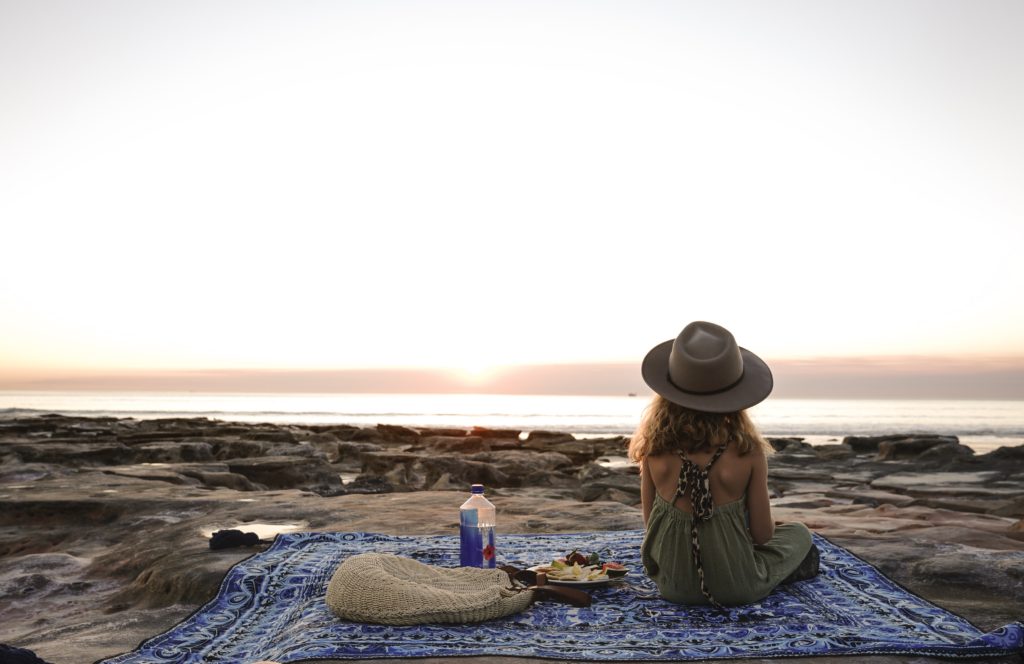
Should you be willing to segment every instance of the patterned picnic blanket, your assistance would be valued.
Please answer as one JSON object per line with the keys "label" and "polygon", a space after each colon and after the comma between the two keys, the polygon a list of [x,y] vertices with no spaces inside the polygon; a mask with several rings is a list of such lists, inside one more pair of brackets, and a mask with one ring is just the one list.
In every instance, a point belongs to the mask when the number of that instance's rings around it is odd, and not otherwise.
{"label": "patterned picnic blanket", "polygon": [[963,657],[1024,653],[1024,623],[1014,622],[986,634],[963,619],[912,594],[846,550],[816,535],[823,570],[817,578],[779,588],[762,602],[722,612],[711,608],[678,606],[660,599],[652,582],[644,575],[639,559],[641,530],[585,533],[499,536],[499,562],[523,567],[546,562],[574,548],[601,553],[602,559],[621,561],[631,572],[624,578],[592,591],[593,606],[581,609],[553,603],[537,603],[524,613],[478,624],[396,627],[345,622],[334,617],[324,603],[325,587],[338,564],[349,555],[371,551],[395,553],[435,565],[457,566],[459,551],[457,536],[395,536],[367,533],[300,533],[279,535],[269,549],[236,565],[227,573],[217,597],[169,631],[144,642],[135,651],[106,660],[106,664],[281,661],[439,656],[521,656],[575,660],[686,660],[831,655],[897,654]]}

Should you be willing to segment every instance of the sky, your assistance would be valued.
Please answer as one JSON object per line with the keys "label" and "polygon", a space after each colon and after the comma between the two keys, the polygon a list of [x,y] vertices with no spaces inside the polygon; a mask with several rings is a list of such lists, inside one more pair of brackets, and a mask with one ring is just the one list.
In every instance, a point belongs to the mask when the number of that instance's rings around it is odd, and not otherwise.
{"label": "sky", "polygon": [[[439,370],[465,385],[491,385],[517,367],[637,366],[649,349],[698,319],[729,327],[739,342],[816,391],[831,380],[852,380],[846,366],[871,367],[874,381],[901,372],[926,383],[930,366],[975,377],[980,390],[1024,397],[1024,268],[1020,259],[1024,228],[1024,5],[1018,2],[754,2],[550,1],[112,2],[0,1],[0,387],[99,385],[112,377],[224,375]],[[580,370],[581,391],[595,380]]]}

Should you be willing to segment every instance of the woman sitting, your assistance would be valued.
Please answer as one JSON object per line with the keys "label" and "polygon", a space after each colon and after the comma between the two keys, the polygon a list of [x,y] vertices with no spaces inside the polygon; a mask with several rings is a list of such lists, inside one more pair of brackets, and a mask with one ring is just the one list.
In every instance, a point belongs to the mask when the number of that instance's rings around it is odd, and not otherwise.
{"label": "woman sitting", "polygon": [[642,563],[666,600],[682,604],[710,604],[718,607],[748,604],[764,597],[780,584],[815,576],[819,562],[809,529],[801,523],[775,525],[771,515],[767,477],[767,454],[770,449],[744,411],[767,397],[773,386],[772,374],[761,358],[738,346],[727,329],[707,322],[693,322],[677,338],[658,345],[648,353],[641,368],[645,381],[656,393],[629,445],[629,457],[641,466],[641,496],[646,532],[642,547]]}

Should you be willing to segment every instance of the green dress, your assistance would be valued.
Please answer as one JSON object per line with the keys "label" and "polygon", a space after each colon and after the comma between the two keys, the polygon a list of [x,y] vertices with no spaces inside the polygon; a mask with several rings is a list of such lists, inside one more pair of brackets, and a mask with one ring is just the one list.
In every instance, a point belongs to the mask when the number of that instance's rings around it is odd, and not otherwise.
{"label": "green dress", "polygon": [[[722,505],[712,505],[706,474],[720,454],[716,454],[706,468],[700,469],[684,458],[679,491],[684,493],[692,487],[696,487],[691,496],[695,511],[703,520],[696,524],[697,543],[693,543],[695,516],[679,509],[656,494],[641,550],[643,566],[665,599],[680,604],[717,604],[732,606],[752,603],[764,597],[799,567],[812,545],[811,533],[803,524],[793,523],[776,526],[772,539],[763,545],[755,545],[748,530],[745,498]],[[712,599],[702,591],[699,566],[703,568],[704,584]]]}

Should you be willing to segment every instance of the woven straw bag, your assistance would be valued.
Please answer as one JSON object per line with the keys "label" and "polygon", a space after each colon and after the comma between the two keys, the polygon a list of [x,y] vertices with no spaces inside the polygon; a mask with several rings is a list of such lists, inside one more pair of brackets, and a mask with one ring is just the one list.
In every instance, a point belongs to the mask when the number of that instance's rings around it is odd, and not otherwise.
{"label": "woven straw bag", "polygon": [[[569,589],[528,586],[513,580],[511,572],[500,569],[484,569],[469,567],[445,568],[428,565],[412,559],[381,553],[366,553],[349,557],[337,568],[328,585],[326,600],[329,607],[340,618],[353,621],[394,625],[408,625],[426,623],[471,623],[497,618],[523,611],[539,596],[575,603],[578,597],[570,598],[562,592]],[[589,606],[589,597],[579,591],[572,591],[582,594]],[[553,589],[559,597],[549,594]]]}

